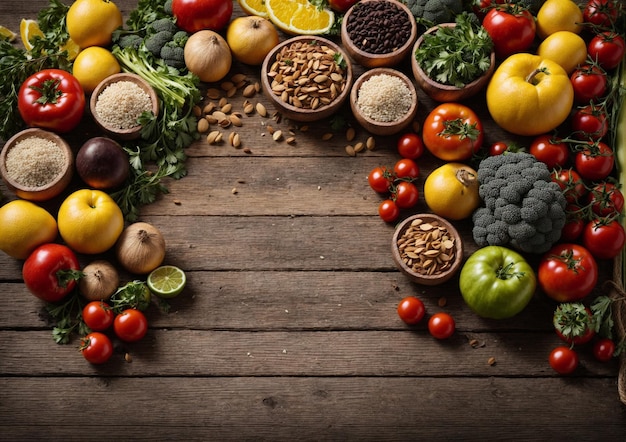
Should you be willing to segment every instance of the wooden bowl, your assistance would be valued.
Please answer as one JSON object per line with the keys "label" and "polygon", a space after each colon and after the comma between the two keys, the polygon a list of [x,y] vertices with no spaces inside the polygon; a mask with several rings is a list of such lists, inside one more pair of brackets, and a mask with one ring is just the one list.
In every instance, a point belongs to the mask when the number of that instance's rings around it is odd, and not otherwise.
{"label": "wooden bowl", "polygon": [[141,77],[137,75],[128,73],[120,73],[109,76],[96,86],[90,98],[90,108],[94,119],[98,126],[107,133],[111,137],[123,140],[130,140],[140,138],[142,126],[138,125],[131,128],[123,129],[112,126],[103,120],[97,113],[97,105],[100,94],[110,85],[121,81],[126,81],[134,83],[147,93],[150,98],[152,106],[152,113],[157,116],[159,112],[159,102],[157,94],[151,86]]}
{"label": "wooden bowl", "polygon": [[[375,68],[367,71],[358,78],[353,85],[350,97],[350,103],[353,115],[360,125],[370,133],[383,136],[395,134],[401,131],[410,125],[416,116],[418,104],[417,92],[411,79],[401,72],[392,68]],[[361,86],[368,80],[375,76],[383,74],[397,77],[403,80],[410,92],[411,96],[411,103],[409,109],[401,118],[388,122],[378,121],[364,114],[358,103],[359,95]]]}
{"label": "wooden bowl", "polygon": [[[331,116],[339,110],[348,97],[353,81],[353,70],[351,62],[343,50],[335,43],[325,38],[317,36],[297,36],[281,42],[269,52],[262,63],[261,74],[261,81],[264,94],[272,103],[275,108],[285,117],[295,121],[306,122],[313,122]],[[317,107],[306,101],[293,101],[294,89],[299,86],[293,82],[285,80],[286,75],[282,75],[283,81],[276,81],[276,74],[284,52],[293,45],[300,45],[304,48],[310,45],[317,48],[325,47],[329,54],[339,54],[345,63],[343,69],[343,88],[337,91],[329,103],[321,104]],[[329,65],[325,72],[331,69],[338,74],[338,67],[334,61],[334,57],[329,57],[333,59],[332,66],[330,59],[326,61]],[[316,83],[320,85],[329,83]],[[280,90],[284,86],[286,90]],[[303,93],[297,96],[303,97]]]}
{"label": "wooden bowl", "polygon": [[[74,155],[68,143],[55,133],[36,128],[31,128],[22,131],[10,138],[4,146],[0,154],[0,173],[8,188],[14,192],[20,198],[33,201],[46,201],[60,194],[69,184],[72,178],[74,169]],[[28,185],[24,180],[24,176],[16,177],[14,172],[7,170],[7,156],[11,150],[17,147],[18,149],[23,148],[24,144],[18,145],[21,142],[31,138],[38,138],[55,143],[61,150],[63,157],[63,164],[60,171],[50,181],[43,185],[39,186]],[[41,169],[45,167],[45,161],[39,154],[37,168]]]}
{"label": "wooden bowl", "polygon": [[[479,78],[461,88],[449,85],[439,83],[431,79],[422,69],[416,60],[415,53],[422,43],[424,38],[422,34],[417,40],[413,48],[411,59],[411,66],[413,74],[417,83],[426,94],[433,99],[439,102],[450,102],[463,100],[473,96],[486,87],[495,69],[496,64],[495,55],[495,51],[492,50],[490,68]],[[439,26],[452,27],[457,25],[454,23],[445,23],[434,27],[427,30],[424,34],[429,34],[437,31]]]}
{"label": "wooden bowl", "polygon": [[[355,63],[368,68],[387,67],[394,66],[405,60],[416,40],[417,36],[417,26],[416,21],[413,15],[406,5],[396,0],[360,0],[347,11],[343,18],[340,32],[342,43],[346,51]],[[356,8],[362,7],[362,4],[388,2],[394,4],[405,12],[411,25],[411,32],[409,38],[402,46],[391,52],[379,54],[365,51],[355,44],[350,35],[347,29],[348,24]]]}
{"label": "wooden bowl", "polygon": [[[424,285],[432,286],[444,283],[454,276],[460,269],[463,259],[463,243],[461,237],[455,227],[444,218],[430,213],[422,213],[409,217],[396,226],[391,245],[393,259],[398,269],[414,282]],[[422,239],[426,243],[420,246],[426,249],[421,251],[412,249],[417,240],[422,244]],[[407,233],[411,227],[416,233]],[[405,233],[409,236],[404,237]]]}

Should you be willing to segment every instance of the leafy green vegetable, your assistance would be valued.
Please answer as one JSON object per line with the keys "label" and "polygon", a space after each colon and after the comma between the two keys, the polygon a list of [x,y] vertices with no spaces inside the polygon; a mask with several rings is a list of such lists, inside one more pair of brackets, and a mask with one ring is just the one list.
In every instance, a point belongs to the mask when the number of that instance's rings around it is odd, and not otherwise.
{"label": "leafy green vegetable", "polygon": [[418,22],[428,27],[438,24],[453,22],[455,16],[461,13],[464,7],[463,0],[403,0]]}

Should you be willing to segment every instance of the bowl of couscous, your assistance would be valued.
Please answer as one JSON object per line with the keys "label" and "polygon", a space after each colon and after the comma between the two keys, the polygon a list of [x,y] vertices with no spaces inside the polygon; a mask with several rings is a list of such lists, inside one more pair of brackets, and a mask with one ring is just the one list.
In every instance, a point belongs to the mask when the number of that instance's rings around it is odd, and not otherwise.
{"label": "bowl of couscous", "polygon": [[139,122],[140,116],[145,112],[150,112],[157,116],[159,111],[159,104],[157,95],[153,88],[140,76],[128,73],[122,73],[109,76],[96,86],[91,96],[90,103],[90,109],[93,117],[98,126],[110,136],[114,138],[125,140],[140,138],[142,126]]}
{"label": "bowl of couscous", "polygon": [[399,132],[409,126],[415,118],[417,112],[418,102],[416,89],[410,78],[401,72],[392,68],[375,68],[367,71],[356,80],[351,90],[350,103],[354,117],[363,128],[376,135],[391,135]]}
{"label": "bowl of couscous", "polygon": [[8,188],[20,198],[33,201],[46,201],[60,194],[69,184],[72,178],[74,169],[74,155],[68,143],[57,134],[38,128],[29,128],[18,133],[8,140],[0,154],[0,173]]}

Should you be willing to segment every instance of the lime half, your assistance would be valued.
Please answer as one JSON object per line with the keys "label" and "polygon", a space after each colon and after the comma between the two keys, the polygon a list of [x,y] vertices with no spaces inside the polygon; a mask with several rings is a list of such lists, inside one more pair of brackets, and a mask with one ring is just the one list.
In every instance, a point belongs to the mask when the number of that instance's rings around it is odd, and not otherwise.
{"label": "lime half", "polygon": [[147,284],[150,290],[156,295],[163,298],[172,298],[181,293],[186,283],[186,276],[183,270],[175,266],[165,265],[157,268],[148,275]]}

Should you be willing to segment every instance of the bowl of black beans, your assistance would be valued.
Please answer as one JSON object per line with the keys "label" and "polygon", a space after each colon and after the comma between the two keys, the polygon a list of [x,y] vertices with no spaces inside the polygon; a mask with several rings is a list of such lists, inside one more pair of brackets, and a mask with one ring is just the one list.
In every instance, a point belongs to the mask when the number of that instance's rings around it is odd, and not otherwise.
{"label": "bowl of black beans", "polygon": [[385,67],[395,66],[404,60],[408,55],[417,38],[417,26],[415,18],[406,5],[396,0],[360,0],[345,13],[341,27],[341,40],[346,51],[355,63],[368,68]]}

